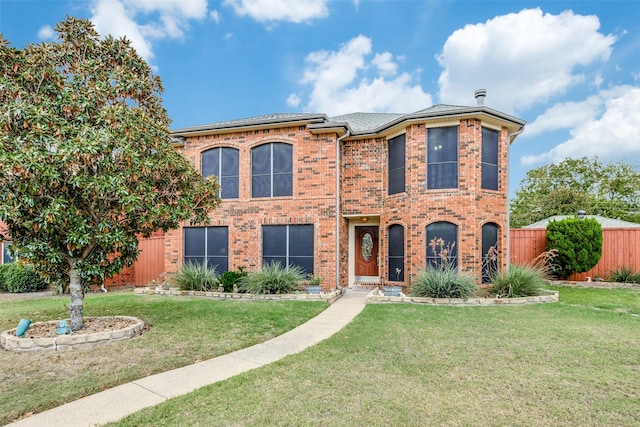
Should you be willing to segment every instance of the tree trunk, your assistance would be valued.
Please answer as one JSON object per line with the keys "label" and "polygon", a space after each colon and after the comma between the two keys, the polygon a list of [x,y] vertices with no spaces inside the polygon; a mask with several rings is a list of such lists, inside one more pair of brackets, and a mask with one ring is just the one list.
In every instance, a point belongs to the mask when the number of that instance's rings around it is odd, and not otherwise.
{"label": "tree trunk", "polygon": [[71,318],[71,323],[70,327],[72,331],[77,331],[84,328],[83,317],[83,289],[81,280],[75,267],[77,261],[75,259],[71,264],[69,272],[69,276],[70,282],[69,282],[71,298],[71,302],[68,307]]}

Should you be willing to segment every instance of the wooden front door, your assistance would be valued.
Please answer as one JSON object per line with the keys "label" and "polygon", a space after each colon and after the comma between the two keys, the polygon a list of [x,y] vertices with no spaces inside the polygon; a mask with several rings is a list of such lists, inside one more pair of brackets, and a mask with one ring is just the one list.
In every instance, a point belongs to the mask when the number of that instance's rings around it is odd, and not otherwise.
{"label": "wooden front door", "polygon": [[355,229],[355,276],[379,276],[378,255],[378,226],[356,226]]}

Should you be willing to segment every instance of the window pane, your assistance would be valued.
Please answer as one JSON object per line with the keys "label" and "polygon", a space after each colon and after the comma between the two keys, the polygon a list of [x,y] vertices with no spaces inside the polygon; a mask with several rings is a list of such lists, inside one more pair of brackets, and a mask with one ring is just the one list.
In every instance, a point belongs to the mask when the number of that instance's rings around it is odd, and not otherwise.
{"label": "window pane", "polygon": [[198,266],[203,264],[205,259],[204,257],[185,257],[185,259],[184,263],[187,264],[196,265]]}
{"label": "window pane", "polygon": [[498,179],[498,167],[494,165],[490,165],[486,163],[482,163],[482,183],[481,187],[484,189],[495,190],[499,190]]}
{"label": "window pane", "polygon": [[236,176],[234,177],[223,177],[220,182],[221,188],[221,198],[225,199],[229,199],[238,198],[238,177]]}
{"label": "window pane", "polygon": [[11,255],[9,251],[9,246],[12,244],[9,242],[3,242],[2,245],[2,262],[3,264],[8,263],[10,263],[14,261],[14,259]]}
{"label": "window pane", "polygon": [[207,256],[228,256],[228,228],[223,226],[221,227],[207,227]]}
{"label": "window pane", "polygon": [[405,136],[404,134],[389,140],[389,169],[393,170],[401,168],[404,168],[405,162]]}
{"label": "window pane", "polygon": [[219,177],[219,171],[220,149],[216,148],[205,151],[201,155],[201,172],[204,178],[213,175]]}
{"label": "window pane", "polygon": [[404,281],[404,257],[389,257],[389,265],[388,280],[393,281]]}
{"label": "window pane", "polygon": [[482,131],[482,162],[484,162],[497,165],[498,161],[498,132],[494,130],[483,128]]}
{"label": "window pane", "polygon": [[294,266],[298,266],[302,268],[304,274],[313,274],[314,270],[313,269],[313,257],[289,257],[289,265]]}
{"label": "window pane", "polygon": [[273,143],[273,174],[277,173],[292,172],[292,146],[288,144],[280,143]]}
{"label": "window pane", "polygon": [[291,225],[289,228],[289,253],[290,257],[297,256],[309,256],[313,257],[314,253],[314,231],[312,225]]}
{"label": "window pane", "polygon": [[286,257],[279,257],[263,256],[263,266],[267,266],[267,265],[279,263],[282,267],[286,267],[287,266]]}
{"label": "window pane", "polygon": [[[272,257],[286,257],[286,236],[287,226],[263,226],[263,258]],[[286,263],[282,264],[286,266]]]}
{"label": "window pane", "polygon": [[221,161],[222,167],[222,176],[238,176],[239,166],[239,150],[232,148],[226,147],[222,149],[222,157]]}
{"label": "window pane", "polygon": [[457,163],[446,163],[432,164],[428,165],[427,174],[427,189],[435,189],[458,188],[458,164]]}
{"label": "window pane", "polygon": [[448,261],[453,267],[457,266],[457,225],[446,222],[437,222],[427,226],[427,243],[426,248],[427,266],[440,266]]}
{"label": "window pane", "polygon": [[392,225],[389,229],[388,241],[389,243],[389,256],[404,256],[404,227],[401,225],[395,224],[397,225]]}
{"label": "window pane", "polygon": [[292,173],[286,173],[284,174],[274,174],[273,179],[273,192],[272,196],[276,197],[281,196],[292,196]]}
{"label": "window pane", "polygon": [[252,178],[252,197],[271,197],[271,190],[270,192],[271,184],[271,179],[269,175],[254,175]]}
{"label": "window pane", "polygon": [[185,258],[190,257],[205,257],[205,231],[204,227],[185,227],[184,230]]}
{"label": "window pane", "polygon": [[270,144],[265,144],[252,149],[252,175],[265,174],[271,174],[271,165]]}
{"label": "window pane", "polygon": [[434,128],[428,129],[427,140],[428,144],[427,160],[429,164],[434,163],[457,161],[458,159],[458,129],[456,125],[452,127]]}
{"label": "window pane", "polygon": [[484,225],[482,228],[482,257],[483,261],[482,266],[482,283],[488,283],[491,281],[492,275],[498,270],[498,228],[496,224],[489,223]]}
{"label": "window pane", "polygon": [[215,269],[218,274],[222,274],[228,271],[228,258],[224,257],[208,257],[207,260],[207,265],[210,269],[215,267]]}
{"label": "window pane", "polygon": [[405,169],[399,169],[397,170],[389,171],[389,175],[388,192],[389,195],[394,194],[401,193],[405,191]]}

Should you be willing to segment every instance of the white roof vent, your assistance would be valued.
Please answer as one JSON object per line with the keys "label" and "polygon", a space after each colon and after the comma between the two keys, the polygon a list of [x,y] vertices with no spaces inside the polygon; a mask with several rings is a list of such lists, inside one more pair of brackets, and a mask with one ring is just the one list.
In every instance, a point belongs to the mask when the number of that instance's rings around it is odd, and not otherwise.
{"label": "white roof vent", "polygon": [[483,106],[484,104],[484,100],[486,96],[486,89],[479,89],[474,92],[474,95],[477,101],[477,105],[479,106]]}

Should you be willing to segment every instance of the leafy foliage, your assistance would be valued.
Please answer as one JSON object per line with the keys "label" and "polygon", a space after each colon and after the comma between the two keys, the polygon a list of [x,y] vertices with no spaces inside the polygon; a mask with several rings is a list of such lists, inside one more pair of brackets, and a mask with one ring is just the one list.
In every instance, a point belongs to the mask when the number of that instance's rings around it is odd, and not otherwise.
{"label": "leafy foliage", "polygon": [[161,102],[162,83],[126,39],[100,38],[89,21],[70,17],[57,25],[58,40],[14,49],[0,34],[0,165],[0,219],[6,222],[15,249],[39,271],[62,285],[69,284],[71,292],[71,327],[75,330],[82,327],[82,283],[98,282],[132,264],[138,253],[138,236],[149,236],[153,231],[175,229],[181,221],[191,218],[196,222],[205,222],[209,211],[219,203],[217,181],[213,178],[204,179],[188,160],[173,148],[169,131],[170,120]]}
{"label": "leafy foliage", "polygon": [[0,292],[17,293],[36,292],[46,289],[47,284],[35,271],[32,265],[25,265],[20,262],[15,262],[0,265]]}
{"label": "leafy foliage", "polygon": [[251,272],[243,278],[240,287],[241,291],[253,294],[283,294],[290,293],[297,288],[299,282],[305,278],[303,271],[299,266],[292,265],[287,268],[283,267],[280,262],[276,262],[267,264],[257,271]]}
{"label": "leafy foliage", "polygon": [[582,208],[587,214],[618,218],[634,222],[640,222],[640,171],[625,163],[603,165],[595,158],[585,158],[578,159],[567,159],[556,164],[551,164],[528,171],[526,176],[521,183],[510,205],[510,221],[512,227],[520,227],[556,215],[572,215]]}
{"label": "leafy foliage", "polygon": [[623,267],[613,271],[608,275],[608,280],[612,282],[623,283],[640,283],[640,272],[635,272],[631,270],[631,269],[627,267]]}
{"label": "leafy foliage", "polygon": [[224,292],[232,292],[234,289],[234,285],[239,286],[243,278],[247,276],[248,273],[244,271],[244,267],[239,267],[237,271],[228,271],[222,274],[218,280],[220,285],[224,287]]}
{"label": "leafy foliage", "polygon": [[546,233],[547,245],[547,250],[556,250],[557,252],[555,272],[561,277],[565,279],[573,272],[586,272],[597,264],[602,254],[602,232],[601,225],[594,219],[587,219],[569,218],[561,221],[553,221],[548,224]]}
{"label": "leafy foliage", "polygon": [[531,266],[524,265],[520,266],[516,265],[511,265],[508,271],[497,272],[493,278],[491,292],[501,298],[512,298],[541,295],[544,287],[548,283],[542,271]]}
{"label": "leafy foliage", "polygon": [[207,291],[214,290],[218,285],[218,275],[215,269],[210,268],[205,264],[201,264],[185,263],[172,279],[173,283],[183,290]]}
{"label": "leafy foliage", "polygon": [[434,267],[430,266],[425,269],[420,269],[414,280],[410,291],[413,296],[436,298],[461,298],[465,299],[471,297],[477,292],[479,288],[473,277],[459,272],[458,269],[450,264],[446,264],[441,267]]}

